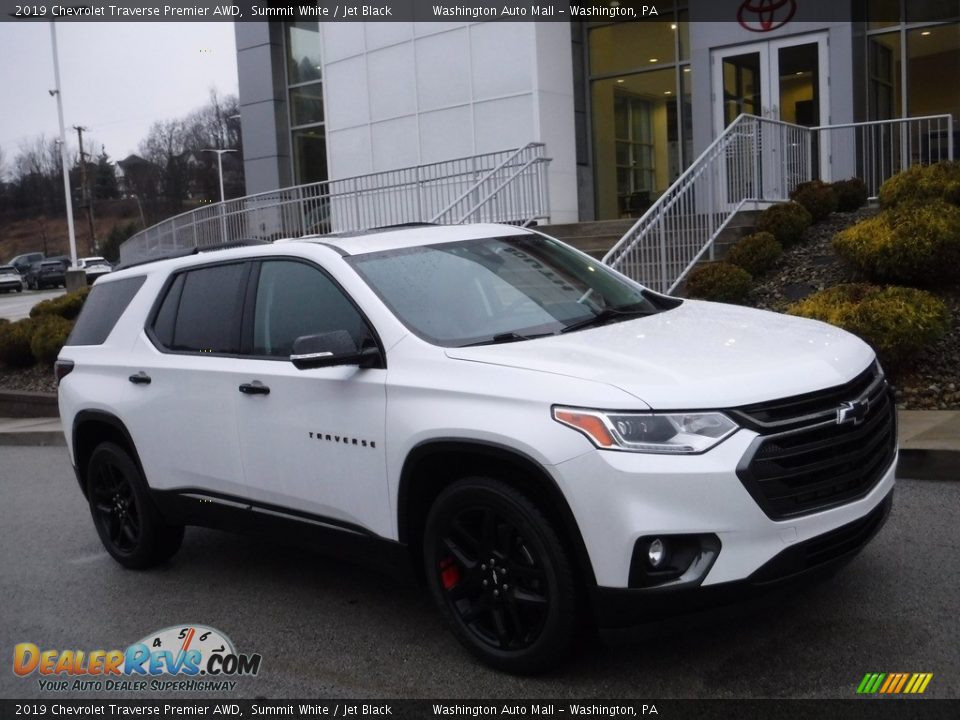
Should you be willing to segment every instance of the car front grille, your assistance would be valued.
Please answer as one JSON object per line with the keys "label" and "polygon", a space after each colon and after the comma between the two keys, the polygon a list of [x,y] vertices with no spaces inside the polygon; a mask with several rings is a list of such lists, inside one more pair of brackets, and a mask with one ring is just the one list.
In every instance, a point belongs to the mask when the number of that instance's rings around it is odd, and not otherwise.
{"label": "car front grille", "polygon": [[760,433],[742,459],[737,469],[738,477],[766,514],[774,520],[808,514],[852,501],[864,496],[878,483],[893,461],[896,448],[896,410],[891,390],[875,362],[871,367],[848,383],[819,392],[728,411],[740,424]]}

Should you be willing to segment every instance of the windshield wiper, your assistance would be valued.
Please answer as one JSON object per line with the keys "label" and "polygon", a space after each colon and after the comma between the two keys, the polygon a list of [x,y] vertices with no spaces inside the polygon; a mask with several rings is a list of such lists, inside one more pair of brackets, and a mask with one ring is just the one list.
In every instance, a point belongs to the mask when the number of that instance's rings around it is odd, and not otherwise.
{"label": "windshield wiper", "polygon": [[643,310],[639,309],[632,309],[604,308],[597,313],[589,317],[574,322],[561,329],[559,333],[566,333],[589,327],[602,325],[613,320],[647,316],[656,314],[656,311]]}
{"label": "windshield wiper", "polygon": [[529,335],[522,335],[511,331],[496,335],[491,338],[475,342],[465,344],[457,347],[469,347],[496,344],[508,343],[535,339],[551,335],[554,333],[544,333]]}

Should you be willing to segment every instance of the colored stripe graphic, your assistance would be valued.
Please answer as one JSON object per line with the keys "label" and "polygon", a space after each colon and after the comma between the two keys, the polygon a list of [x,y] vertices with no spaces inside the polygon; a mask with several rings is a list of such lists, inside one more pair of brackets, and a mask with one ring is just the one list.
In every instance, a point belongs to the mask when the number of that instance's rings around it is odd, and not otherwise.
{"label": "colored stripe graphic", "polygon": [[933,677],[933,673],[866,673],[857,688],[857,694],[923,694]]}

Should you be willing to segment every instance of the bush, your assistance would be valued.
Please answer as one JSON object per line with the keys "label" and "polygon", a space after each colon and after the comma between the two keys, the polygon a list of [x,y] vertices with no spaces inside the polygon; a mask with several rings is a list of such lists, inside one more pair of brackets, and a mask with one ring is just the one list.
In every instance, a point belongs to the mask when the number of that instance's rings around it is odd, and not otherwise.
{"label": "bush", "polygon": [[810,214],[813,222],[820,222],[838,209],[838,199],[832,187],[818,180],[799,184],[790,194],[790,198],[804,207]]}
{"label": "bush", "polygon": [[908,204],[912,204],[941,199],[957,204],[960,200],[957,185],[960,181],[960,162],[943,162],[931,165],[916,165],[890,178],[884,182],[879,191],[880,205],[885,208],[893,208]]}
{"label": "bush", "polygon": [[868,199],[868,191],[864,182],[858,178],[851,178],[846,180],[842,180],[832,183],[831,187],[837,199],[837,209],[842,212],[848,212],[856,210],[865,205]]}
{"label": "bush", "polygon": [[813,223],[811,215],[800,203],[789,202],[772,206],[760,214],[756,226],[757,232],[766,232],[772,234],[783,247],[788,247],[801,241],[804,230]]}
{"label": "bush", "polygon": [[76,291],[43,301],[34,306],[30,312],[30,318],[38,318],[46,316],[57,316],[69,320],[73,320],[78,316],[89,293],[89,286]]}
{"label": "bush", "polygon": [[746,298],[752,283],[752,278],[750,274],[741,268],[727,262],[714,262],[695,267],[688,277],[686,283],[686,292],[689,297],[720,302],[735,303],[741,302]]}
{"label": "bush", "polygon": [[16,322],[0,325],[0,362],[10,367],[26,367],[34,364],[35,360],[30,347],[30,343],[34,327],[34,321],[30,319],[24,319]]}
{"label": "bush", "polygon": [[138,231],[138,225],[135,221],[130,223],[114,225],[107,238],[102,244],[100,248],[101,255],[110,262],[117,262],[119,259],[119,249],[121,244]]}
{"label": "bush", "polygon": [[905,205],[860,222],[836,235],[833,242],[837,252],[873,280],[923,286],[960,281],[960,209],[941,200],[936,200],[923,205]]}
{"label": "bush", "polygon": [[838,286],[819,292],[788,308],[788,314],[825,321],[858,335],[874,348],[883,364],[893,367],[901,366],[943,335],[949,328],[949,313],[945,304],[929,293],[916,289],[892,286],[884,287],[865,284],[848,284]]}
{"label": "bush", "polygon": [[73,326],[72,322],[56,315],[47,315],[36,321],[30,344],[31,353],[37,362],[52,366],[66,341]]}
{"label": "bush", "polygon": [[782,253],[782,247],[773,235],[767,232],[758,232],[742,239],[733,246],[727,254],[726,261],[743,269],[752,276],[757,277],[767,272]]}

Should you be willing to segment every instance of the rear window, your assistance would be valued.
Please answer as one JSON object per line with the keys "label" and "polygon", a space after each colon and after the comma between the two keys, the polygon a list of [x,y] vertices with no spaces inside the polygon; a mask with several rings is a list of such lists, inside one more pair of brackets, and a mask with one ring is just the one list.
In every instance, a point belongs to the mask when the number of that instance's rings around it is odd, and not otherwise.
{"label": "rear window", "polygon": [[224,354],[235,354],[239,352],[239,330],[240,308],[243,296],[245,274],[248,268],[245,262],[199,268],[181,273],[175,278],[159,308],[152,329],[156,341],[166,348],[173,351]]}
{"label": "rear window", "polygon": [[92,288],[66,344],[67,346],[86,345],[99,345],[104,343],[118,320],[145,281],[145,276],[138,276],[108,283],[99,283]]}

